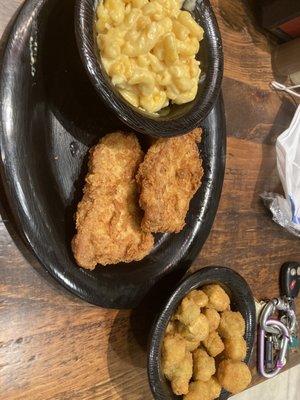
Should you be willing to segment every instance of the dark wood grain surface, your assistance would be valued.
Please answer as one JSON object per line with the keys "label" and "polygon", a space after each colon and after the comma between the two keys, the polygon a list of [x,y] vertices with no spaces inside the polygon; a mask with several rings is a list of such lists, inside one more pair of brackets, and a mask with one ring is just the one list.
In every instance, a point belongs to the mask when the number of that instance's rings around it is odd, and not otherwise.
{"label": "dark wood grain surface", "polygon": [[[97,308],[81,301],[54,285],[50,279],[37,271],[39,267],[22,246],[16,247],[5,226],[5,221],[13,237],[14,233],[4,215],[0,221],[0,400],[67,400],[124,399],[128,400],[151,399],[147,378],[145,340],[148,328],[145,315],[126,311],[114,311]],[[300,261],[300,250],[299,241],[274,223],[258,196],[264,191],[281,191],[280,181],[277,175],[274,145],[277,135],[287,127],[295,110],[295,105],[291,99],[273,92],[268,85],[274,79],[271,67],[271,44],[256,26],[250,8],[241,0],[213,0],[213,4],[222,33],[225,56],[225,77],[223,85],[228,131],[227,168],[222,198],[213,229],[208,240],[191,269],[195,270],[207,265],[216,264],[229,266],[246,278],[253,290],[255,297],[259,299],[279,295],[278,274],[281,264],[288,260]],[[0,28],[2,32],[21,1],[17,0],[0,0]],[[300,362],[299,351],[290,356],[289,367]]]}

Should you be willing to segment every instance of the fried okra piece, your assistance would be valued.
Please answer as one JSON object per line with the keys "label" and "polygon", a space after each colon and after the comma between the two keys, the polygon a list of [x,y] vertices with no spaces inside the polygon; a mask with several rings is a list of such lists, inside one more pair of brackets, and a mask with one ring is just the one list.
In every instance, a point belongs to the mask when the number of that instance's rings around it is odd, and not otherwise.
{"label": "fried okra piece", "polygon": [[171,335],[167,334],[164,339],[163,343],[162,354],[162,368],[164,373],[166,377],[171,383],[172,388],[175,394],[179,395],[186,394],[188,390],[189,382],[192,376],[193,369],[192,362],[192,356],[190,352],[186,350],[185,340],[178,335]]}
{"label": "fried okra piece", "polygon": [[193,342],[199,342],[207,337],[209,330],[209,324],[207,318],[200,312],[200,308],[195,302],[192,298],[185,297],[182,301],[176,312],[175,317],[179,322],[177,326],[178,332],[180,334],[188,341]]}
{"label": "fried okra piece", "polygon": [[183,397],[184,400],[211,400],[210,391],[210,390],[209,386],[207,382],[197,381],[190,383],[188,391],[188,394]]}
{"label": "fried okra piece", "polygon": [[243,337],[245,333],[245,322],[240,312],[228,311],[224,311],[221,315],[220,323],[218,329],[218,331],[221,337],[227,339],[237,337]]}
{"label": "fried okra piece", "polygon": [[199,348],[193,354],[193,378],[195,381],[198,380],[206,382],[210,380],[211,376],[215,374],[216,370],[215,365],[215,361],[213,357],[209,356],[207,352],[203,349]]}
{"label": "fried okra piece", "polygon": [[221,391],[221,386],[216,378],[217,377],[212,377],[209,381],[205,382],[201,381],[197,381],[190,383],[189,387],[189,391],[187,395],[185,397],[184,395],[184,400],[211,400],[218,399],[220,395]]}
{"label": "fried okra piece", "polygon": [[191,352],[198,348],[200,344],[200,340],[196,339],[197,340],[188,340],[182,336],[179,332],[180,328],[177,327],[182,326],[186,327],[178,321],[171,320],[168,324],[166,330],[166,335],[176,335],[185,340],[186,348],[187,350]]}
{"label": "fried okra piece", "polygon": [[208,336],[209,332],[209,324],[207,319],[203,314],[199,314],[195,319],[195,320],[188,325],[185,325],[181,323],[178,324],[178,331],[186,340],[191,341],[197,341],[199,342],[203,340]]}
{"label": "fried okra piece", "polygon": [[221,286],[216,284],[212,284],[203,287],[202,290],[205,292],[209,299],[208,306],[210,308],[212,308],[220,312],[226,310],[230,305],[230,298]]}
{"label": "fried okra piece", "polygon": [[171,386],[173,391],[176,395],[180,395],[187,394],[188,392],[189,383],[191,379],[193,371],[193,366],[192,355],[190,352],[186,352],[186,354],[180,365],[175,369],[174,369],[171,382]]}
{"label": "fried okra piece", "polygon": [[193,325],[195,321],[200,314],[200,309],[192,299],[185,297],[179,306],[175,315],[175,319],[176,319],[186,326]]}
{"label": "fried okra piece", "polygon": [[178,335],[171,335],[167,334],[164,339],[162,349],[162,358],[163,370],[168,379],[172,376],[174,366],[180,365],[186,354],[186,345],[184,340]]}
{"label": "fried okra piece", "polygon": [[208,296],[201,290],[193,290],[185,297],[191,300],[200,308],[207,306],[208,302]]}
{"label": "fried okra piece", "polygon": [[220,362],[217,371],[217,377],[219,382],[223,388],[233,394],[236,394],[241,392],[248,387],[251,382],[252,376],[251,378],[251,373],[248,367],[245,363],[239,361],[229,360],[224,360]]}
{"label": "fried okra piece", "polygon": [[204,316],[205,315],[209,322],[209,331],[212,332],[218,329],[218,328],[220,321],[220,315],[215,309],[211,308],[205,308],[203,312]]}
{"label": "fried okra piece", "polygon": [[217,377],[212,377],[207,383],[209,387],[210,393],[210,399],[213,400],[218,399],[221,393],[222,388],[220,384],[216,378]]}
{"label": "fried okra piece", "polygon": [[205,347],[210,356],[215,357],[219,354],[224,350],[224,345],[219,335],[216,331],[212,332],[208,335],[208,336],[203,342],[203,344]]}
{"label": "fried okra piece", "polygon": [[224,354],[225,358],[234,360],[238,361],[242,361],[245,359],[247,350],[247,345],[245,340],[243,337],[237,336],[237,337],[226,339],[223,340],[224,345],[225,349],[224,350]]}
{"label": "fried okra piece", "polygon": [[195,350],[200,346],[201,340],[195,339],[197,340],[189,340],[185,339],[186,343],[186,347],[188,351],[193,352]]}

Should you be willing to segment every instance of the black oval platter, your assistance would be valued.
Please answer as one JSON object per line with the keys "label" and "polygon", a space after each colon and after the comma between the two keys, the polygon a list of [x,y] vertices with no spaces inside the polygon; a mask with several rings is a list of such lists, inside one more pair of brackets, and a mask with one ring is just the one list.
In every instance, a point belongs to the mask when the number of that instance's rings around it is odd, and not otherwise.
{"label": "black oval platter", "polygon": [[[87,77],[76,46],[74,27],[74,0],[27,0],[17,14],[2,39],[0,81],[0,112],[1,178],[14,223],[20,236],[44,268],[61,284],[70,291],[88,302],[108,308],[132,308],[137,306],[153,286],[163,277],[174,271],[186,271],[199,252],[209,233],[218,205],[224,176],[225,154],[225,119],[221,96],[203,125],[204,139],[200,147],[204,161],[205,175],[202,186],[192,201],[185,229],[178,235],[157,235],[155,249],[143,261],[107,267],[99,267],[94,271],[87,271],[76,266],[69,244],[74,233],[74,212],[82,194],[88,149],[98,141],[100,137],[119,128],[128,130],[110,111],[103,106]],[[142,147],[147,148],[149,138],[138,134]]]}

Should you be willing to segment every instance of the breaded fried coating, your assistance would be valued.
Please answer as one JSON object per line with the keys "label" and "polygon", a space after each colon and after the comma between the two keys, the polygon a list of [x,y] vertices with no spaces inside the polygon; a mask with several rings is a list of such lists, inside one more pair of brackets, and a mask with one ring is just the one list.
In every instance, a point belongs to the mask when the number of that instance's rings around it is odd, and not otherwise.
{"label": "breaded fried coating", "polygon": [[187,352],[185,357],[179,366],[174,371],[173,376],[171,381],[171,385],[172,389],[175,394],[180,395],[187,394],[188,392],[189,383],[192,376],[193,370],[192,354],[189,352]]}
{"label": "breaded fried coating", "polygon": [[209,324],[207,319],[203,314],[199,314],[195,319],[195,320],[188,325],[185,325],[181,323],[178,324],[178,331],[186,340],[191,341],[199,341],[199,342],[203,340],[208,336],[209,332]]}
{"label": "breaded fried coating", "polygon": [[201,308],[205,307],[208,303],[208,298],[206,294],[201,290],[192,290],[191,293],[190,291],[186,297],[187,298],[194,301],[195,304],[200,308]]}
{"label": "breaded fried coating", "polygon": [[180,304],[174,317],[183,324],[188,326],[194,324],[195,321],[200,314],[200,309],[193,300],[187,297],[185,297]]}
{"label": "breaded fried coating", "polygon": [[245,333],[245,322],[240,312],[227,311],[223,311],[221,315],[220,324],[219,323],[218,331],[221,337],[226,339],[233,338],[239,336],[239,337],[243,337]]}
{"label": "breaded fried coating", "polygon": [[192,340],[189,340],[185,338],[186,343],[186,347],[188,351],[192,351],[191,352],[195,350],[200,346],[201,340],[196,339]]}
{"label": "breaded fried coating", "polygon": [[221,286],[216,284],[212,284],[203,287],[202,290],[205,292],[209,299],[209,302],[207,307],[212,308],[220,312],[226,310],[230,305],[230,298]]}
{"label": "breaded fried coating", "polygon": [[211,376],[215,374],[216,370],[215,365],[215,361],[213,357],[209,356],[207,352],[203,349],[199,348],[193,354],[193,379],[196,380],[200,380],[205,382],[210,380]]}
{"label": "breaded fried coating", "polygon": [[186,354],[186,348],[185,341],[178,335],[171,335],[167,334],[164,339],[162,349],[162,361],[163,369],[164,373],[169,380],[171,380],[173,375],[174,368],[177,368],[178,365],[180,365]]}
{"label": "breaded fried coating", "polygon": [[178,331],[187,341],[195,343],[195,342],[199,342],[207,337],[209,330],[209,326],[207,318],[200,312],[200,307],[195,303],[201,304],[205,304],[206,299],[199,290],[200,293],[194,293],[198,291],[194,291],[189,293],[182,301],[178,308],[174,318],[180,322],[177,327]]}
{"label": "breaded fried coating", "polygon": [[188,337],[192,337],[193,339],[188,340],[180,334],[180,332],[183,328],[187,327],[180,322],[178,321],[170,321],[167,326],[166,330],[166,334],[174,335],[178,335],[179,336],[185,340],[186,348],[187,350],[191,352],[198,348],[200,344],[200,339],[196,338],[195,340],[193,336],[189,331],[187,334]]}
{"label": "breaded fried coating", "polygon": [[92,270],[99,264],[104,265],[141,260],[150,252],[154,244],[154,240],[152,235],[143,231],[140,226],[142,217],[138,203],[137,188],[135,177],[138,167],[143,159],[143,154],[135,134],[127,134],[120,132],[116,132],[106,135],[90,152],[89,167],[82,201],[79,203],[76,215],[76,228],[77,232],[72,242],[72,249],[76,260],[79,266]]}
{"label": "breaded fried coating", "polygon": [[203,344],[205,347],[210,356],[215,357],[219,354],[224,350],[224,345],[219,335],[216,331],[212,332],[208,335],[208,336],[203,342]]}
{"label": "breaded fried coating", "polygon": [[219,365],[217,371],[217,377],[219,382],[223,388],[233,394],[239,393],[248,387],[251,382],[252,376],[251,378],[251,373],[248,367],[245,363],[239,361],[229,360],[223,360]]}
{"label": "breaded fried coating", "polygon": [[221,393],[222,388],[220,384],[216,378],[217,377],[212,377],[207,383],[209,387],[210,393],[210,399],[213,400],[218,399]]}
{"label": "breaded fried coating", "polygon": [[215,309],[211,308],[206,308],[203,310],[203,314],[205,315],[209,322],[209,331],[212,332],[218,329],[218,328],[220,321],[220,315]]}
{"label": "breaded fried coating", "polygon": [[238,361],[242,361],[245,359],[247,350],[247,345],[245,339],[242,337],[238,336],[233,338],[225,339],[223,341],[225,349],[224,350],[224,354],[225,358],[234,360]]}
{"label": "breaded fried coating", "polygon": [[188,389],[188,385],[190,380],[192,376],[192,356],[190,352],[186,350],[185,341],[178,335],[166,335],[163,342],[162,353],[162,368],[164,373],[166,377],[171,383],[172,388],[174,393],[179,395],[187,393]]}
{"label": "breaded fried coating", "polygon": [[200,128],[195,130],[185,135],[172,138],[162,139],[157,140],[150,148],[147,153],[143,162],[140,166],[136,178],[140,188],[140,205],[144,212],[144,217],[142,221],[142,229],[148,232],[180,232],[185,225],[185,220],[189,207],[190,202],[200,185],[203,174],[202,163],[199,153],[196,141],[200,139],[201,132]]}
{"label": "breaded fried coating", "polygon": [[209,386],[207,382],[197,381],[190,383],[188,391],[188,394],[183,397],[184,400],[211,400],[210,391],[210,390]]}

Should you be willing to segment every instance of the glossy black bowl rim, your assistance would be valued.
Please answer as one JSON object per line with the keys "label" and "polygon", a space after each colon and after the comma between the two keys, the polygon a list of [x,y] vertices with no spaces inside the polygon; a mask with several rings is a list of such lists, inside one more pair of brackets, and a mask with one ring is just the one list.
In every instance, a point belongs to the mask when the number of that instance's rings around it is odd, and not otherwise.
{"label": "glossy black bowl rim", "polygon": [[221,37],[216,18],[210,4],[209,0],[197,0],[198,5],[201,9],[203,15],[204,25],[203,27],[206,33],[206,39],[208,59],[208,65],[206,73],[207,89],[203,90],[203,94],[198,101],[194,101],[192,108],[185,114],[177,118],[170,120],[163,120],[143,114],[132,106],[128,105],[112,88],[112,84],[105,79],[102,73],[96,56],[94,52],[94,40],[88,40],[94,36],[93,29],[94,8],[92,11],[90,5],[92,0],[76,0],[75,9],[75,30],[77,43],[80,55],[86,71],[94,87],[106,105],[110,107],[123,122],[138,132],[156,137],[169,137],[183,134],[197,127],[208,115],[217,100],[221,87],[223,75],[223,54]]}
{"label": "glossy black bowl rim", "polygon": [[[192,290],[198,288],[203,285],[215,282],[225,286],[230,286],[225,283],[229,278],[234,279],[235,282],[239,282],[243,288],[243,295],[250,300],[248,307],[250,317],[246,329],[247,353],[246,357],[244,361],[248,364],[252,354],[254,344],[256,328],[256,311],[254,298],[251,290],[248,284],[242,276],[230,268],[219,266],[210,266],[201,269],[183,279],[178,287],[174,291],[166,303],[156,320],[153,324],[150,336],[148,356],[148,377],[151,390],[153,395],[156,400],[164,400],[163,390],[160,384],[160,373],[159,366],[161,355],[161,345],[167,324],[174,313],[181,299]],[[227,399],[230,394],[223,389],[221,394],[220,399]]]}

